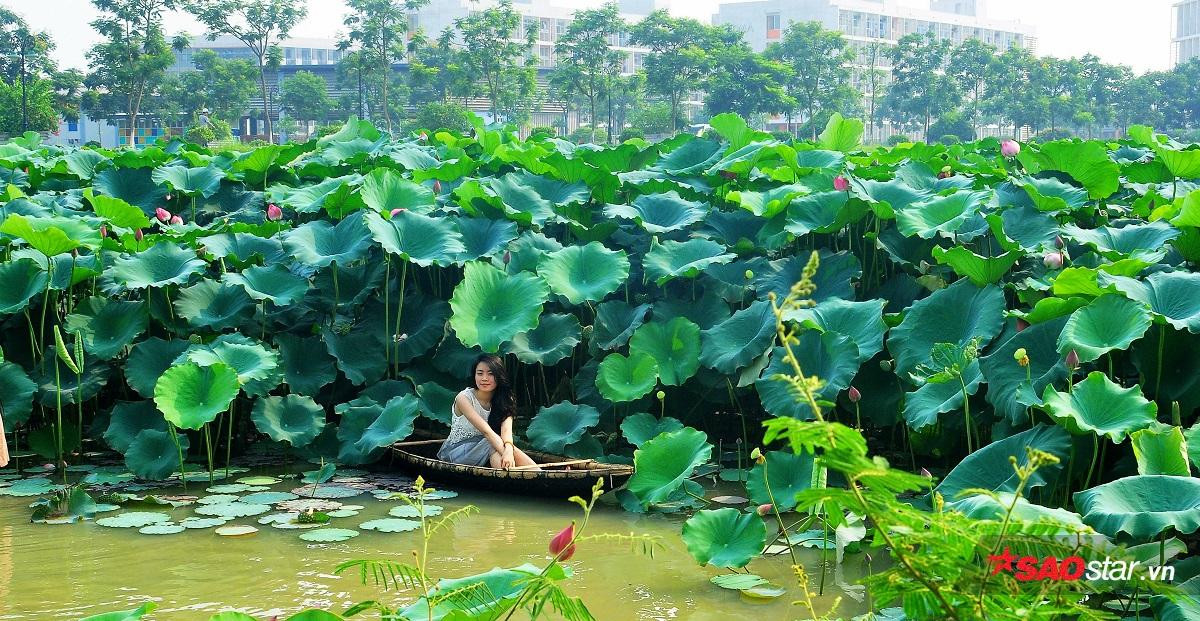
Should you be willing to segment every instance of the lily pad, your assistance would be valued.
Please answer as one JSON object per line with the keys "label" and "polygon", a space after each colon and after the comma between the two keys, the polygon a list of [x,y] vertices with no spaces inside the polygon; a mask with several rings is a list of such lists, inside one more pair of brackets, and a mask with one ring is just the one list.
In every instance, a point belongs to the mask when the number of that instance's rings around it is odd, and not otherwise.
{"label": "lily pad", "polygon": [[200,515],[216,517],[234,518],[247,517],[258,515],[269,512],[273,508],[269,505],[259,504],[252,504],[240,502],[228,502],[223,503],[204,505],[196,508],[195,512]]}
{"label": "lily pad", "polygon": [[[389,515],[399,518],[419,518],[421,515],[417,507],[409,505],[398,505],[389,510]],[[436,505],[425,504],[424,509],[425,517],[431,517],[439,515],[443,512],[443,507]]]}
{"label": "lily pad", "polygon": [[324,528],[302,533],[300,539],[311,542],[329,543],[346,541],[359,535],[358,531],[348,529],[328,528]]}
{"label": "lily pad", "polygon": [[260,530],[255,527],[247,525],[230,525],[217,528],[214,532],[220,536],[233,537],[252,535]]}
{"label": "lily pad", "polygon": [[713,565],[718,567],[739,568],[746,565],[763,550],[766,539],[766,530],[763,520],[758,515],[743,513],[731,507],[715,510],[701,510],[686,521],[683,527],[682,537],[691,555],[702,565]]}
{"label": "lily pad", "polygon": [[239,500],[242,502],[256,504],[266,504],[273,505],[282,502],[296,499],[298,496],[288,492],[264,491],[246,495]]}
{"label": "lily pad", "polygon": [[239,483],[256,486],[263,485],[273,485],[281,482],[281,479],[270,476],[251,476],[247,477],[243,477],[236,480]]}
{"label": "lily pad", "polygon": [[127,512],[113,516],[97,519],[96,524],[100,526],[118,528],[139,528],[171,521],[169,517],[166,513],[152,512],[144,512],[134,511],[132,512]]}
{"label": "lily pad", "polygon": [[179,525],[187,529],[203,529],[221,526],[227,523],[228,519],[219,517],[201,518],[192,516],[179,521]]}
{"label": "lily pad", "polygon": [[753,574],[733,573],[716,575],[709,581],[722,588],[734,590],[740,590],[754,587],[769,583],[766,579]]}
{"label": "lily pad", "polygon": [[359,525],[359,528],[387,533],[393,533],[413,531],[419,529],[421,525],[419,521],[407,519],[385,519],[387,518],[368,521]]}
{"label": "lily pad", "polygon": [[145,535],[168,535],[182,533],[187,529],[182,525],[170,523],[154,524],[140,528],[138,532]]}

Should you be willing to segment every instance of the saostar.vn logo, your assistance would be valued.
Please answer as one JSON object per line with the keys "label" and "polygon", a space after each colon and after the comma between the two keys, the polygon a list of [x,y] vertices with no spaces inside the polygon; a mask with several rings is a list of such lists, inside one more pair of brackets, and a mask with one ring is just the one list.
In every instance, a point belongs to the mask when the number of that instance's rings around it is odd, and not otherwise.
{"label": "saostar.vn logo", "polygon": [[1071,581],[1083,579],[1091,581],[1127,580],[1135,579],[1169,582],[1174,580],[1175,568],[1171,566],[1144,564],[1140,561],[1126,561],[1107,557],[1103,560],[1086,561],[1082,556],[1070,556],[1060,559],[1054,556],[1035,557],[1030,555],[1016,556],[1007,546],[1001,554],[987,556],[992,567],[991,576],[1003,572],[1011,573],[1017,581],[1042,581],[1046,580]]}

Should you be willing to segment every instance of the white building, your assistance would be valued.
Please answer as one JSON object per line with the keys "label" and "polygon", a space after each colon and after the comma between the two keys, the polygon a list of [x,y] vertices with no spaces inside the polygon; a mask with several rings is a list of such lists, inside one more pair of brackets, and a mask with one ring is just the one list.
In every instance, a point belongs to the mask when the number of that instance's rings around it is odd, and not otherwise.
{"label": "white building", "polygon": [[1173,18],[1171,59],[1174,66],[1200,56],[1200,0],[1184,0],[1173,4]]}

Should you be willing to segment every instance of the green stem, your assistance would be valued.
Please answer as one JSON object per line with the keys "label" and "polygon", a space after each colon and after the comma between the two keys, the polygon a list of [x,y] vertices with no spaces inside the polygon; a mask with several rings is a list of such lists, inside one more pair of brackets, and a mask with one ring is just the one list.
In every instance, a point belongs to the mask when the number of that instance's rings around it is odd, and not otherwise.
{"label": "green stem", "polygon": [[[401,322],[403,309],[404,305],[405,289],[407,277],[407,261],[402,261],[401,266],[400,284],[398,295],[398,305],[394,325],[394,330],[395,334],[399,334],[401,329]],[[396,376],[399,374],[399,353],[398,349],[400,344],[393,337],[391,340],[396,347],[396,353],[393,362]]]}
{"label": "green stem", "polygon": [[779,508],[774,498],[769,481],[768,474],[768,465],[764,457],[762,464],[763,466],[763,479],[765,488],[772,508],[772,512],[776,517],[780,530],[788,549],[793,565],[799,565],[798,561],[795,555],[789,534],[780,514]]}
{"label": "green stem", "polygon": [[1099,454],[1099,436],[1093,433],[1093,454],[1085,480],[1084,489],[1086,489],[1090,487],[1091,478],[1097,462]]}
{"label": "green stem", "polygon": [[227,434],[227,441],[225,465],[225,477],[229,476],[231,456],[232,437],[235,419],[235,408],[236,400],[231,402],[229,408],[229,418]]}
{"label": "green stem", "polygon": [[54,356],[54,362],[56,394],[56,427],[55,431],[56,451],[56,456],[57,460],[55,466],[62,474],[64,485],[66,482],[66,470],[64,466],[63,451],[63,433],[61,387],[60,370],[57,356]]}
{"label": "green stem", "polygon": [[206,423],[203,428],[207,462],[210,486],[214,484],[213,452],[209,429],[209,424]]}
{"label": "green stem", "polygon": [[393,334],[390,329],[390,253],[385,253],[385,275],[383,288],[384,304],[384,313],[383,311],[384,325],[385,363],[385,368],[391,369],[392,346],[388,343],[392,342]]}
{"label": "green stem", "polygon": [[335,296],[333,314],[336,317],[337,312],[340,305],[340,297],[337,262],[331,263],[334,292],[334,298]]}
{"label": "green stem", "polygon": [[964,379],[959,375],[960,384],[964,400],[964,419],[966,431],[968,454],[973,452],[972,434],[973,424],[970,414],[969,405],[969,397]]}
{"label": "green stem", "polygon": [[1154,391],[1154,398],[1157,402],[1160,398],[1160,388],[1163,371],[1163,361],[1165,337],[1165,324],[1160,324],[1159,333],[1159,340],[1157,350],[1157,364],[1156,377]]}
{"label": "green stem", "polygon": [[168,423],[168,431],[171,438],[176,447],[180,466],[180,478],[183,484],[184,491],[187,491],[187,485],[186,472],[184,462],[184,457],[177,433],[173,424]]}

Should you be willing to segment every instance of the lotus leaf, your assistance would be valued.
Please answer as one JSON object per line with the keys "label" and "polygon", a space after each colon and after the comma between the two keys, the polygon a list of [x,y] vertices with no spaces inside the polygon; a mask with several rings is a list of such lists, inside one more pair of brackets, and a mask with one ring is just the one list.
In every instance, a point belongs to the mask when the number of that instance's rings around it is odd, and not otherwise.
{"label": "lotus leaf", "polygon": [[643,265],[646,275],[654,280],[660,286],[675,278],[695,278],[709,265],[726,263],[734,259],[735,255],[725,252],[726,248],[719,243],[703,239],[691,239],[684,242],[670,240],[660,243],[652,241],[650,249],[643,258]]}
{"label": "lotus leaf", "polygon": [[242,287],[213,280],[205,280],[182,290],[175,304],[178,314],[195,327],[208,329],[219,332],[228,328],[235,328],[250,319],[253,313],[254,307],[250,298]]}
{"label": "lotus leaf", "polygon": [[1151,310],[1176,329],[1185,329],[1193,333],[1200,333],[1200,274],[1179,272],[1156,272],[1142,281],[1118,277],[1111,278],[1116,284],[1117,289],[1132,299],[1149,306]]}
{"label": "lotus leaf", "polygon": [[227,536],[231,537],[251,535],[258,532],[258,529],[252,526],[246,525],[231,525],[218,527],[214,532],[220,536]]}
{"label": "lotus leaf", "polygon": [[940,234],[949,238],[959,231],[971,216],[975,215],[991,193],[963,190],[946,196],[937,196],[914,203],[907,207],[897,211],[897,229],[906,236],[916,236],[926,240]]}
{"label": "lotus leaf", "polygon": [[0,432],[8,432],[12,430],[12,426],[27,421],[32,411],[33,397],[37,389],[37,384],[29,378],[23,368],[13,362],[0,362],[0,407],[3,407],[4,427]]}
{"label": "lotus leaf", "polygon": [[454,262],[462,263],[485,257],[491,257],[517,237],[517,224],[512,221],[471,218],[459,218],[454,221],[456,229],[460,235],[464,250],[459,256],[455,257]]}
{"label": "lotus leaf", "polygon": [[45,478],[36,477],[34,478],[14,480],[9,486],[0,488],[0,495],[5,495],[19,497],[37,496],[52,493],[63,488],[62,487]]}
{"label": "lotus leaf", "polygon": [[1166,244],[1180,234],[1179,230],[1171,227],[1165,220],[1137,225],[1128,225],[1121,227],[1103,227],[1092,230],[1085,229],[1069,224],[1062,228],[1063,233],[1079,243],[1091,246],[1109,259],[1135,258],[1153,262],[1162,258],[1166,253]]}
{"label": "lotus leaf", "polygon": [[96,249],[100,243],[97,229],[82,221],[58,216],[42,217],[30,216],[28,217],[10,212],[0,225],[0,232],[22,240],[32,248],[49,257],[69,252],[80,247]]}
{"label": "lotus leaf", "polygon": [[629,480],[627,488],[643,506],[667,501],[691,475],[693,470],[710,458],[713,446],[707,442],[707,435],[688,426],[678,430],[661,434],[643,444],[634,454],[635,473]]}
{"label": "lotus leaf", "polygon": [[[934,490],[948,501],[957,500],[965,490],[981,489],[999,492],[1016,492],[1018,480],[1009,458],[1015,458],[1019,467],[1027,466],[1026,446],[1052,454],[1062,461],[1067,461],[1070,445],[1070,437],[1062,427],[1039,424],[1033,428],[991,443],[968,455],[944,477]],[[1061,468],[1060,464],[1041,466],[1026,482],[1025,491],[1044,485],[1051,479],[1051,475]]]}
{"label": "lotus leaf", "polygon": [[[155,428],[148,428],[140,431],[133,438],[125,452],[124,461],[127,468],[141,478],[153,480],[165,480],[179,467],[178,454],[181,450],[186,454],[189,444],[187,436],[178,433],[174,441],[169,432]],[[179,443],[177,448],[175,441]]]}
{"label": "lotus leaf", "polygon": [[325,411],[311,397],[293,394],[281,397],[271,396],[262,397],[255,404],[252,415],[252,419],[257,429],[277,442],[285,442],[295,447],[306,446],[315,439],[325,426]]}
{"label": "lotus leaf", "polygon": [[541,408],[530,424],[526,433],[535,448],[542,451],[561,454],[566,446],[574,443],[582,438],[589,428],[599,423],[600,413],[591,406],[574,404],[564,401],[551,406]]}
{"label": "lotus leaf", "polygon": [[155,512],[142,512],[134,511],[119,514],[114,516],[97,519],[96,524],[100,526],[119,528],[141,528],[147,526],[169,522],[169,517],[167,514]]}
{"label": "lotus leaf", "polygon": [[225,518],[213,517],[215,518],[208,518],[188,517],[179,522],[179,525],[186,529],[203,529],[217,527],[224,525],[228,520]]}
{"label": "lotus leaf", "polygon": [[162,415],[156,410],[152,401],[139,401],[137,402],[119,402],[113,407],[107,428],[103,435],[108,446],[119,453],[124,453],[128,451],[136,436],[143,430],[150,429],[166,432],[167,424]]}
{"label": "lotus leaf", "polygon": [[208,197],[213,195],[219,187],[223,174],[220,170],[215,167],[162,166],[154,169],[151,176],[152,180],[158,184],[166,184],[177,192],[190,196],[198,196]]}
{"label": "lotus leaf", "polygon": [[111,300],[101,297],[89,297],[78,304],[72,313],[65,317],[65,330],[70,333],[82,333],[85,346],[88,352],[102,359],[111,359],[132,342],[146,329],[147,319],[141,303],[132,301]]}
{"label": "lotus leaf", "polygon": [[18,313],[26,308],[32,298],[46,289],[47,283],[47,273],[32,259],[22,258],[0,264],[0,315]]}
{"label": "lotus leaf", "polygon": [[271,505],[291,500],[296,500],[298,496],[288,492],[266,491],[262,491],[245,495],[239,501],[251,504],[267,504]]}
{"label": "lotus leaf", "polygon": [[731,508],[699,511],[684,523],[682,536],[690,554],[702,565],[713,565],[719,567],[742,568],[761,552],[766,540],[766,530],[763,520],[754,514],[747,514]]}
{"label": "lotus leaf", "polygon": [[387,447],[408,437],[413,432],[413,426],[419,410],[419,403],[416,396],[411,394],[392,398],[386,403],[377,418],[366,427],[354,445],[355,450],[361,455],[367,455],[376,450]]}
{"label": "lotus leaf", "polygon": [[810,487],[813,479],[814,457],[806,452],[800,454],[784,451],[767,451],[765,454],[766,464],[757,464],[750,470],[746,483],[746,489],[752,502],[756,504],[773,503],[779,511],[787,511],[797,507],[796,494]]}
{"label": "lotus leaf", "polygon": [[570,246],[543,256],[537,266],[538,273],[545,281],[553,292],[564,297],[573,304],[581,304],[587,301],[598,301],[616,290],[628,278],[630,265],[624,251],[611,251],[598,242],[591,242],[581,246]]}
{"label": "lotus leaf", "polygon": [[729,318],[701,332],[701,346],[700,363],[728,375],[734,374],[767,351],[775,337],[775,318],[769,302],[760,300],[735,313]]}
{"label": "lotus leaf", "polygon": [[537,326],[542,305],[548,300],[549,289],[540,278],[527,274],[506,276],[502,271],[484,263],[472,262],[465,265],[463,281],[456,287],[450,301],[452,312],[450,324],[461,342],[469,346],[478,346],[489,352],[497,351],[501,343]]}
{"label": "lotus leaf", "polygon": [[883,340],[887,327],[883,319],[883,310],[886,300],[872,300],[861,302],[855,302],[831,297],[810,308],[800,309],[785,312],[785,319],[794,320],[825,332],[834,332],[847,336],[858,349],[858,360],[861,365],[883,349]]}
{"label": "lotus leaf", "polygon": [[663,384],[674,386],[681,385],[695,374],[700,365],[701,341],[701,334],[699,326],[683,317],[676,317],[666,321],[654,321],[642,325],[634,333],[630,341],[630,350],[649,354],[655,361],[658,368],[658,374]]}
{"label": "lotus leaf", "polygon": [[268,301],[279,307],[289,306],[301,300],[308,289],[308,282],[278,263],[267,266],[255,266],[242,271],[241,273],[229,272],[224,275],[225,282],[239,286],[255,301]]}
{"label": "lotus leaf", "polygon": [[1190,476],[1187,446],[1182,428],[1158,424],[1130,433],[1131,442],[1138,469],[1138,474],[1146,475]]}
{"label": "lotus leaf", "polygon": [[407,180],[395,171],[385,168],[378,168],[363,177],[362,181],[361,196],[367,206],[379,213],[387,213],[396,208],[402,208],[418,213],[427,213],[435,207],[434,193],[431,189]]}
{"label": "lotus leaf", "polygon": [[322,528],[306,532],[300,535],[300,539],[311,542],[327,543],[342,542],[358,536],[358,531],[348,529],[328,528]]}
{"label": "lotus leaf", "polygon": [[634,307],[621,300],[613,300],[600,304],[597,308],[595,322],[591,341],[597,348],[606,350],[620,347],[626,343],[638,327],[642,325],[651,306],[647,304]]}
{"label": "lotus leaf", "polygon": [[[403,617],[414,619],[431,618],[436,620],[449,619],[479,619],[511,610],[520,593],[524,592],[530,580],[541,576],[557,582],[570,576],[570,569],[556,564],[544,572],[538,567],[531,564],[525,564],[519,567],[508,569],[494,568],[488,572],[456,579],[443,579],[421,599],[399,612]],[[439,597],[439,593],[470,592],[487,593],[486,601],[474,598]],[[430,600],[435,602],[432,612],[428,609]]]}
{"label": "lotus leaf", "polygon": [[753,574],[730,573],[728,574],[720,574],[710,579],[710,582],[722,588],[734,590],[741,590],[767,584],[769,583],[766,579]]}
{"label": "lotus leaf", "polygon": [[947,342],[962,346],[973,338],[980,337],[985,344],[998,334],[1002,326],[1002,312],[1004,308],[1004,297],[1002,291],[994,286],[979,288],[964,278],[937,292],[912,304],[900,325],[892,329],[887,340],[888,350],[894,355],[896,374],[906,378],[918,365],[928,361],[933,345],[938,342]]}
{"label": "lotus leaf", "polygon": [[1069,431],[1076,434],[1094,433],[1099,436],[1107,436],[1113,443],[1120,444],[1130,433],[1151,425],[1155,420],[1157,406],[1143,397],[1138,386],[1123,388],[1098,371],[1094,371],[1074,386],[1073,390],[1067,393],[1061,393],[1048,386],[1044,394],[1046,412]]}
{"label": "lotus leaf", "polygon": [[361,215],[356,213],[344,218],[335,225],[323,220],[317,220],[306,223],[284,234],[283,241],[285,249],[298,261],[306,265],[320,268],[334,264],[345,265],[363,257],[369,248],[370,239]]}
{"label": "lotus leaf", "polygon": [[414,531],[420,529],[421,525],[420,521],[407,519],[387,518],[372,520],[359,524],[359,528],[366,530],[371,530],[386,533],[394,533]]}
{"label": "lotus leaf", "polygon": [[123,255],[115,260],[110,273],[120,283],[130,289],[160,288],[173,284],[186,284],[194,274],[201,272],[206,264],[195,257],[195,253],[168,242],[161,242],[148,249],[133,255]]}
{"label": "lotus leaf", "polygon": [[1029,522],[1054,522],[1073,532],[1089,531],[1090,527],[1084,525],[1079,515],[1068,510],[1045,507],[1031,502],[1010,492],[999,492],[995,497],[984,494],[969,496],[946,505],[974,519],[987,520],[1002,520],[1012,506],[1012,518]]}
{"label": "lotus leaf", "polygon": [[237,373],[231,367],[219,362],[205,367],[189,362],[171,368],[164,372],[155,385],[154,394],[155,404],[171,424],[184,429],[199,429],[216,418],[220,413],[228,408],[240,389]]}
{"label": "lotus leaf", "polygon": [[[805,374],[821,378],[824,384],[817,393],[818,399],[833,402],[838,394],[849,386],[859,367],[857,348],[848,337],[834,332],[820,333],[812,330],[801,333],[798,344],[791,347]],[[754,383],[765,410],[777,416],[789,416],[806,420],[813,418],[810,407],[790,385],[775,376],[792,372],[782,347],[776,347],[770,363],[763,375]]]}
{"label": "lotus leaf", "polygon": [[638,447],[663,433],[672,432],[683,428],[683,423],[677,419],[672,417],[656,418],[650,414],[638,413],[626,417],[621,423],[620,428],[625,439],[631,444]]}
{"label": "lotus leaf", "polygon": [[654,358],[647,354],[633,351],[628,357],[618,353],[609,353],[599,365],[596,384],[604,398],[617,403],[638,399],[651,391],[657,382],[658,368]]}
{"label": "lotus leaf", "polygon": [[516,335],[505,347],[506,353],[514,354],[521,361],[527,363],[538,363],[551,366],[569,356],[580,341],[580,328],[578,320],[574,315],[560,314],[546,314],[541,317],[536,328]]}
{"label": "lotus leaf", "polygon": [[168,535],[177,534],[185,531],[186,527],[182,525],[170,523],[162,523],[158,524],[154,524],[142,527],[137,531],[141,534],[148,535]]}
{"label": "lotus leaf", "polygon": [[336,378],[335,360],[327,352],[316,337],[303,337],[287,334],[277,334],[274,338],[280,349],[280,363],[284,370],[284,379],[292,391],[303,394],[314,395]]}
{"label": "lotus leaf", "polygon": [[1024,150],[1017,156],[1029,171],[1034,173],[1044,170],[1055,170],[1065,172],[1087,189],[1090,197],[1094,199],[1105,198],[1117,190],[1119,184],[1120,170],[1099,142],[1086,142],[1062,140],[1042,144],[1036,150],[1030,149]]}
{"label": "lotus leaf", "polygon": [[438,265],[448,265],[465,252],[461,236],[449,220],[424,215],[409,210],[386,219],[375,213],[368,213],[364,219],[375,241],[388,252],[399,256],[404,260],[421,266]]}
{"label": "lotus leaf", "polygon": [[152,398],[154,394],[154,386],[165,371],[173,366],[175,362],[188,348],[188,342],[181,340],[165,341],[156,337],[151,337],[134,345],[126,362],[126,380],[137,393],[146,398]]}
{"label": "lotus leaf", "polygon": [[1084,522],[1104,534],[1114,537],[1124,532],[1137,541],[1149,541],[1170,528],[1181,534],[1190,534],[1200,528],[1200,479],[1183,476],[1153,475],[1136,475],[1123,478],[1073,494],[1075,507],[1082,513]]}
{"label": "lotus leaf", "polygon": [[704,203],[685,200],[675,191],[660,194],[644,194],[636,198],[631,205],[607,205],[604,213],[610,217],[635,220],[640,226],[651,233],[662,233],[680,230],[703,219],[708,210]]}
{"label": "lotus leaf", "polygon": [[[1064,316],[1044,322],[1031,325],[1022,331],[1008,330],[1001,335],[998,345],[993,348],[989,354],[979,359],[979,367],[989,388],[985,396],[999,414],[1006,416],[1013,425],[1029,419],[1029,407],[1041,402],[1040,396],[1048,385],[1067,377],[1067,368],[1056,348],[1058,335],[1066,321]],[[1027,368],[1017,364],[1013,354],[1019,349],[1025,349],[1029,362]]]}
{"label": "lotus leaf", "polygon": [[[410,505],[398,505],[389,510],[389,515],[399,518],[417,518],[421,517],[421,513],[416,506]],[[443,508],[437,505],[423,504],[425,518],[439,515],[443,512]]]}
{"label": "lotus leaf", "polygon": [[269,512],[272,506],[264,504],[253,504],[237,501],[201,505],[196,508],[195,513],[206,516],[228,518],[232,519],[259,515]]}

